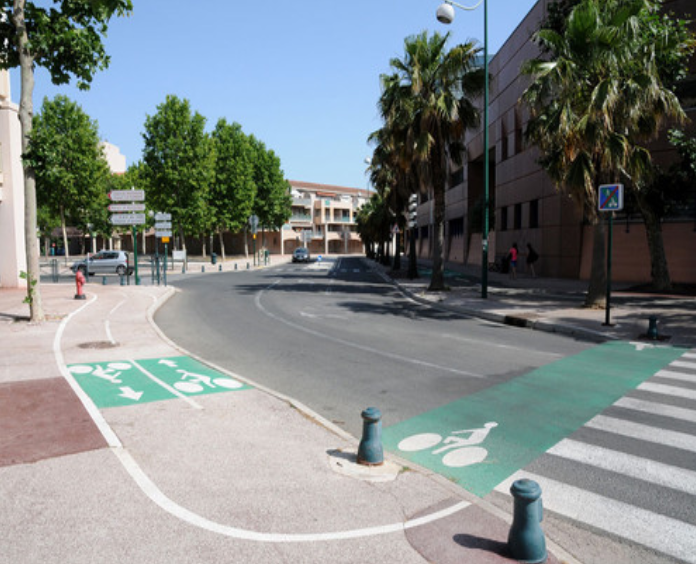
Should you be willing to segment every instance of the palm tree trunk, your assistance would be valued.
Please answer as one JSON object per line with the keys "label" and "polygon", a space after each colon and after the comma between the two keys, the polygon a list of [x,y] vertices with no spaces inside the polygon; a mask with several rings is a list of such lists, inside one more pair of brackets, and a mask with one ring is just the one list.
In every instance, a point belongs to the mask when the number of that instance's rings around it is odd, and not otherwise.
{"label": "palm tree trunk", "polygon": [[432,174],[434,198],[433,208],[433,249],[432,258],[433,270],[430,284],[427,291],[442,291],[447,289],[445,284],[444,275],[444,263],[443,259],[444,237],[444,223],[446,207],[445,196],[445,175],[444,173],[447,169],[445,158],[445,153],[442,147],[437,144],[432,153],[432,163],[433,175]]}
{"label": "palm tree trunk", "polygon": [[590,308],[601,307],[606,297],[606,254],[605,225],[603,217],[596,217],[593,230],[593,249],[590,280],[584,306]]}
{"label": "palm tree trunk", "polygon": [[668,265],[666,258],[663,237],[659,218],[654,212],[639,191],[636,191],[636,199],[642,216],[644,220],[651,264],[651,279],[653,290],[660,292],[670,292],[672,288]]}

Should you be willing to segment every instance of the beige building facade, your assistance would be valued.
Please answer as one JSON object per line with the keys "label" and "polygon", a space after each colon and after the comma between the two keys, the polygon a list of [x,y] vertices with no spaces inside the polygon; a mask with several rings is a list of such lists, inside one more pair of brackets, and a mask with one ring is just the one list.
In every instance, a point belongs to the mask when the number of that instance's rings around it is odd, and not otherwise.
{"label": "beige building facade", "polygon": [[3,69],[0,73],[0,286],[5,288],[26,287],[25,281],[20,278],[20,273],[26,270],[26,255],[24,233],[24,183],[21,159],[21,130],[17,105],[11,102],[9,72]]}
{"label": "beige building facade", "polygon": [[[539,153],[532,147],[525,147],[523,133],[528,117],[520,98],[528,83],[526,77],[519,75],[522,62],[538,56],[538,49],[530,39],[547,13],[547,8],[554,0],[539,0],[490,62],[489,146],[490,200],[495,216],[490,225],[489,262],[502,257],[515,242],[520,249],[520,268],[524,273],[527,244],[531,244],[541,257],[535,266],[537,274],[556,277],[589,279],[592,249],[592,230],[568,196],[561,194],[536,162]],[[484,190],[483,147],[483,127],[477,131],[468,133],[465,139],[466,151],[462,168],[451,171],[446,197],[445,260],[465,264],[480,265],[482,256],[481,232],[476,224],[481,216]],[[617,281],[650,281],[650,262],[645,230],[639,216],[626,216],[619,213],[615,220],[613,251],[613,279]],[[663,234],[670,273],[674,282],[696,283],[696,215],[664,220]],[[421,257],[430,257],[432,250],[432,200],[422,196],[418,211],[418,252]],[[674,0],[665,2],[667,9],[684,14],[693,0]],[[662,159],[666,144],[656,144],[656,159]],[[686,109],[692,122],[696,122],[696,107]]]}

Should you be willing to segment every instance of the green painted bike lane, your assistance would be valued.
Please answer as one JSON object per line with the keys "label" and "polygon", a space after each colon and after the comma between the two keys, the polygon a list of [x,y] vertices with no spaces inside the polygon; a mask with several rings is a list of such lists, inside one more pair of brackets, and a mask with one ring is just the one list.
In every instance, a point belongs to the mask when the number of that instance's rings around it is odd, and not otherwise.
{"label": "green painted bike lane", "polygon": [[134,405],[156,401],[186,398],[201,395],[250,389],[250,386],[212,369],[195,360],[185,356],[149,359],[113,361],[107,362],[75,364],[68,365],[68,369],[80,386],[90,397],[98,408],[102,408]]}
{"label": "green painted bike lane", "polygon": [[472,493],[483,497],[509,476],[526,466],[605,409],[684,353],[684,349],[616,342],[596,346],[574,356],[542,367],[508,382],[487,389],[384,429],[383,440],[385,448],[451,479]]}

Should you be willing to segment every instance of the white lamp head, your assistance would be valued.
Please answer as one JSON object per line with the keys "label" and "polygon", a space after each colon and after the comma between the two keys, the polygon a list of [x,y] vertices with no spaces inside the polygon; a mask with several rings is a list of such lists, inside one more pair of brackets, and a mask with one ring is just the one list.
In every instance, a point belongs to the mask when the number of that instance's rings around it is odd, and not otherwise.
{"label": "white lamp head", "polygon": [[454,21],[455,13],[454,7],[448,3],[442,3],[438,8],[436,14],[437,20],[445,24],[450,24]]}

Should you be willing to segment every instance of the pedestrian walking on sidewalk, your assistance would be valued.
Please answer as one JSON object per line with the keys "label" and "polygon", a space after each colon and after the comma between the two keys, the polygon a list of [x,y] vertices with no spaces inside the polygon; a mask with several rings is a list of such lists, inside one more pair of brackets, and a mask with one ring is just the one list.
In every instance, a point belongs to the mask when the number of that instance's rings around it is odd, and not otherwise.
{"label": "pedestrian walking on sidewalk", "polygon": [[516,279],[516,269],[518,254],[518,248],[516,243],[513,243],[512,247],[510,248],[508,256],[510,260],[510,278]]}
{"label": "pedestrian walking on sidewalk", "polygon": [[537,261],[539,259],[539,255],[534,249],[530,243],[527,244],[527,258],[526,262],[534,279],[536,276],[534,265]]}

